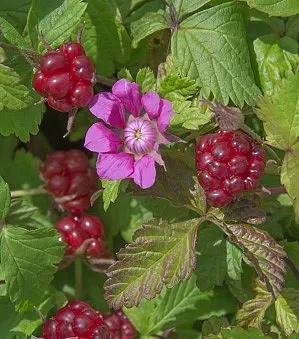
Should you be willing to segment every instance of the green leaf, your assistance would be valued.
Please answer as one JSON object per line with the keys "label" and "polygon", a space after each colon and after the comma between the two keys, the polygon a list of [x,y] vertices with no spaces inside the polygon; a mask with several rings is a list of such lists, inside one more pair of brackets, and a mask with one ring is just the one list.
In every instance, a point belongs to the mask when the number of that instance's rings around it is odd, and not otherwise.
{"label": "green leaf", "polygon": [[134,307],[129,309],[125,309],[125,312],[131,321],[132,318],[134,325],[141,334],[154,334],[175,326],[177,327],[181,324],[194,322],[197,317],[197,313],[195,312],[199,306],[198,303],[201,299],[201,292],[196,285],[196,280],[193,275],[188,281],[183,282],[171,289],[165,289],[162,294],[153,300],[147,301],[143,301],[138,307]]}
{"label": "green leaf", "polygon": [[291,336],[293,334],[297,333],[299,330],[299,323],[297,318],[293,311],[288,304],[285,298],[281,295],[279,295],[275,302],[276,318],[276,320],[279,325],[287,336]]}
{"label": "green leaf", "polygon": [[206,4],[210,2],[212,0],[171,0],[169,1],[173,3],[175,9],[178,16],[192,12],[193,12],[204,6]]}
{"label": "green leaf", "polygon": [[272,293],[274,297],[277,297],[283,286],[286,272],[285,263],[284,259],[286,254],[280,245],[266,232],[244,223],[234,224],[226,222],[223,218],[223,214],[217,209],[211,208],[207,216],[208,220],[215,223],[217,225],[226,233],[230,241],[240,247],[246,256],[251,262],[256,271],[261,281],[266,283],[268,290]]}
{"label": "green leaf", "polygon": [[154,220],[135,233],[134,238],[134,243],[128,245],[117,254],[118,261],[110,267],[106,272],[108,279],[105,283],[105,297],[111,308],[118,309],[123,306],[130,307],[138,305],[142,297],[147,299],[151,299],[161,292],[163,286],[171,288],[180,282],[189,279],[195,266],[195,241],[197,230],[200,220],[194,219],[186,222],[172,223]]}
{"label": "green leaf", "polygon": [[131,189],[135,195],[146,196],[156,197],[168,200],[174,205],[183,207],[184,206],[189,208],[194,209],[193,201],[194,197],[192,193],[195,183],[193,179],[194,174],[183,161],[182,161],[168,157],[163,157],[166,167],[166,172],[162,166],[159,166],[155,169],[157,170],[156,181],[154,185],[150,188],[146,190],[141,190],[138,185],[131,186]]}
{"label": "green leaf", "polygon": [[212,334],[218,334],[221,330],[221,328],[225,328],[229,327],[229,323],[227,319],[224,317],[216,317],[214,316],[204,321],[202,327],[202,333],[204,337],[204,338]]}
{"label": "green leaf", "polygon": [[21,317],[20,315],[16,313],[13,305],[9,299],[8,297],[0,297],[0,310],[1,308],[0,317],[0,337],[2,338],[9,339],[13,338],[15,334],[9,331],[11,331],[11,330],[19,320]]}
{"label": "green leaf", "polygon": [[0,177],[0,222],[4,219],[5,219],[9,212],[11,200],[10,197],[10,192],[8,184],[4,181],[2,177]]}
{"label": "green leaf", "polygon": [[260,328],[262,325],[265,313],[268,308],[273,302],[273,296],[268,291],[265,285],[261,282],[257,280],[257,283],[255,289],[256,294],[255,298],[247,301],[243,304],[241,309],[237,312],[236,317],[237,322],[238,326],[245,327],[253,327]]}
{"label": "green leaf", "polygon": [[19,32],[22,32],[26,24],[27,20],[27,15],[31,4],[31,0],[16,0],[12,1],[8,0],[1,0],[0,5],[0,16],[9,21],[12,26],[16,28]]}
{"label": "green leaf", "polygon": [[[59,46],[65,41],[69,40],[74,30],[77,29],[83,15],[88,5],[81,0],[54,0],[50,2],[46,2],[37,0],[33,0],[28,19],[28,31],[33,45],[36,45],[38,39],[37,36],[37,29],[42,33],[45,39],[53,48],[57,48]],[[39,42],[39,49],[44,51],[44,46]]]}
{"label": "green leaf", "polygon": [[156,80],[155,76],[153,72],[150,68],[146,67],[139,70],[136,76],[136,83],[140,86],[142,93],[144,93],[148,91],[154,91],[156,86]]}
{"label": "green leaf", "polygon": [[16,46],[19,47],[28,47],[28,43],[26,41],[15,27],[14,25],[4,18],[0,16],[0,24],[1,32],[6,40],[11,44]]}
{"label": "green leaf", "polygon": [[250,7],[254,8],[267,13],[271,16],[290,16],[299,13],[299,7],[297,2],[293,0],[240,0],[242,1],[246,1]]}
{"label": "green leaf", "polygon": [[197,88],[194,80],[184,77],[183,78],[178,75],[174,74],[169,74],[162,78],[159,83],[159,90],[158,92],[162,97],[172,101],[177,100],[185,100],[189,98],[197,92]]}
{"label": "green leaf", "polygon": [[112,75],[116,69],[119,69],[129,61],[131,54],[131,43],[130,38],[125,28],[122,23],[122,19],[116,4],[115,0],[103,0],[99,1],[90,1],[87,10],[87,14],[84,18],[86,22],[86,27],[83,32],[82,36],[83,40],[82,42],[87,54],[93,59],[98,74],[105,75]]}
{"label": "green leaf", "polygon": [[[294,200],[294,205],[295,215],[297,223],[299,223],[299,183],[298,179],[299,163],[299,141],[293,147],[286,152],[285,156],[281,170],[281,182],[286,188],[289,194]],[[299,122],[299,107],[298,109],[298,124]],[[295,124],[295,119],[294,122]]]}
{"label": "green leaf", "polygon": [[137,47],[139,42],[152,34],[162,30],[170,28],[169,23],[164,14],[162,10],[158,12],[149,12],[137,20],[132,22],[130,27],[133,38],[132,44],[135,49]]}
{"label": "green leaf", "polygon": [[284,247],[284,249],[287,253],[288,256],[292,261],[299,271],[299,242],[288,242]]}
{"label": "green leaf", "polygon": [[227,266],[227,273],[229,277],[230,278],[234,280],[239,280],[241,279],[242,267],[242,260],[243,256],[242,252],[239,248],[227,241],[226,244],[227,258],[226,256]]}
{"label": "green leaf", "polygon": [[197,277],[197,283],[201,291],[212,290],[215,286],[220,286],[222,285],[226,275],[226,243],[223,232],[215,226],[210,227],[202,230],[199,230],[198,234],[197,251],[196,249],[197,259],[196,273]]}
{"label": "green leaf", "polygon": [[104,208],[104,209],[106,212],[109,207],[111,202],[115,202],[120,192],[120,190],[121,180],[116,180],[112,181],[106,180],[101,180],[103,188],[104,188],[103,196]]}
{"label": "green leaf", "polygon": [[33,230],[29,230],[9,225],[2,231],[1,244],[1,264],[4,271],[5,279],[7,286],[8,293],[17,310],[23,312],[27,310],[34,305],[38,304],[44,296],[44,291],[49,285],[57,269],[56,265],[62,260],[64,251],[62,243],[58,241],[59,235],[54,229],[49,228]]}
{"label": "green leaf", "polygon": [[199,130],[203,126],[211,122],[212,116],[211,112],[205,108],[203,104],[199,103],[194,105],[191,101],[173,101],[173,110],[176,114],[172,117],[171,122],[171,127],[181,126],[187,129],[194,130]]}
{"label": "green leaf", "polygon": [[297,142],[299,135],[299,109],[298,105],[299,95],[299,71],[297,71],[295,75],[291,75],[286,79],[282,81],[280,86],[270,98],[262,98],[259,102],[259,109],[257,113],[259,117],[264,123],[264,128],[266,132],[268,144],[283,150],[287,150]]}
{"label": "green leaf", "polygon": [[262,330],[258,329],[251,329],[245,330],[241,328],[234,328],[230,329],[224,329],[222,330],[220,335],[213,337],[215,336],[209,337],[212,339],[220,338],[221,339],[254,339],[265,338],[270,339],[270,337],[263,334]]}
{"label": "green leaf", "polygon": [[230,2],[219,5],[195,14],[189,17],[180,23],[179,29],[175,31],[172,37],[172,50],[174,61],[182,75],[195,80],[198,86],[202,88],[207,97],[211,91],[214,95],[215,99],[225,104],[231,99],[236,105],[242,106],[244,102],[249,103],[253,103],[255,99],[260,93],[258,88],[255,84],[249,56],[243,19],[242,8],[239,4]]}
{"label": "green leaf", "polygon": [[298,52],[299,48],[297,41],[287,36],[281,38],[274,34],[268,34],[260,37],[254,41],[254,49],[256,56],[256,60],[258,65],[261,84],[264,93],[268,94],[272,94],[283,78],[287,77],[293,74],[296,70],[299,60]]}

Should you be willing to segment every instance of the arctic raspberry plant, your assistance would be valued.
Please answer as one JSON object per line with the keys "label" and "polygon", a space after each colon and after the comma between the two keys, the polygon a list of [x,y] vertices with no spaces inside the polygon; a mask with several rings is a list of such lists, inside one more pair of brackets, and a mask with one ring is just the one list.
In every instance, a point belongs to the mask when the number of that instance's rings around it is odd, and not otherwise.
{"label": "arctic raspberry plant", "polygon": [[0,339],[63,339],[238,338],[298,338],[299,332],[299,107],[299,30],[298,25],[299,5],[294,1],[140,0],[136,1],[108,0],[11,1],[3,0],[0,4],[0,253]]}

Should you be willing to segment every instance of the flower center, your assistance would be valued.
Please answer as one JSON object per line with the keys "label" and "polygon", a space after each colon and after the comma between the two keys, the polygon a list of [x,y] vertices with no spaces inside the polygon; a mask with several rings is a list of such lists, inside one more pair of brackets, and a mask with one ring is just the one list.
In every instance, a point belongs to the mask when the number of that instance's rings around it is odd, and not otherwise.
{"label": "flower center", "polygon": [[147,153],[152,150],[156,140],[156,136],[154,128],[151,122],[142,118],[137,118],[129,123],[124,130],[124,138],[125,144],[129,150],[133,153],[138,154],[143,154]]}

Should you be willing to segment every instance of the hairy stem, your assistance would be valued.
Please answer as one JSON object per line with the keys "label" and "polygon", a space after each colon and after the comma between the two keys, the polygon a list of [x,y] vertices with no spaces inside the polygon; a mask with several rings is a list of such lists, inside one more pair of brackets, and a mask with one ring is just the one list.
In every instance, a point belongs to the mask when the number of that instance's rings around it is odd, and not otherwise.
{"label": "hairy stem", "polygon": [[283,186],[279,186],[277,187],[263,187],[258,191],[261,191],[270,195],[276,194],[280,194],[287,193],[287,191],[285,187]]}
{"label": "hairy stem", "polygon": [[98,75],[96,75],[96,79],[97,83],[101,84],[105,86],[112,87],[117,80],[118,79],[113,78],[109,78],[104,76]]}
{"label": "hairy stem", "polygon": [[11,198],[15,198],[27,196],[30,196],[44,194],[48,194],[48,191],[41,187],[38,188],[26,190],[21,190],[11,191]]}
{"label": "hairy stem", "polygon": [[75,298],[76,300],[80,300],[82,296],[83,284],[82,265],[82,261],[80,257],[77,257],[75,260]]}

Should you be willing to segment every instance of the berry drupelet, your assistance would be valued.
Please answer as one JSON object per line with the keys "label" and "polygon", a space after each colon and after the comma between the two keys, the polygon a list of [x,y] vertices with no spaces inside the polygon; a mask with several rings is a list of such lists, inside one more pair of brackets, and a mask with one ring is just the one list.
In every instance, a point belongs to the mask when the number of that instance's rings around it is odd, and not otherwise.
{"label": "berry drupelet", "polygon": [[71,255],[82,245],[85,240],[89,239],[90,241],[86,248],[85,256],[98,258],[101,257],[109,257],[104,238],[104,228],[101,222],[97,217],[90,215],[85,215],[81,217],[72,217],[68,216],[64,217],[57,222],[55,226],[57,230],[62,236],[62,240],[67,243],[66,255]]}
{"label": "berry drupelet", "polygon": [[105,323],[102,315],[85,302],[79,301],[70,301],[67,305],[56,312],[53,317],[45,322],[43,326],[43,339],[67,339],[71,338],[86,339],[111,339],[109,328]]}
{"label": "berry drupelet", "polygon": [[127,317],[122,311],[118,311],[118,312],[106,315],[104,315],[104,320],[109,329],[111,334],[110,339],[135,339],[137,336],[137,332],[136,330]]}
{"label": "berry drupelet", "polygon": [[258,145],[245,133],[238,131],[231,132],[219,131],[217,133],[209,134],[202,136],[198,141],[196,145],[196,164],[199,182],[206,192],[208,201],[211,206],[218,207],[222,207],[230,203],[235,196],[244,191],[249,191],[259,187],[258,179],[263,174],[264,166],[264,150]]}
{"label": "berry drupelet", "polygon": [[81,150],[71,150],[66,152],[61,151],[57,151],[50,154],[45,162],[41,172],[43,178],[47,184],[47,189],[53,196],[56,203],[65,210],[75,215],[80,215],[90,207],[90,197],[95,192],[97,177],[94,169],[90,167],[87,156]]}

